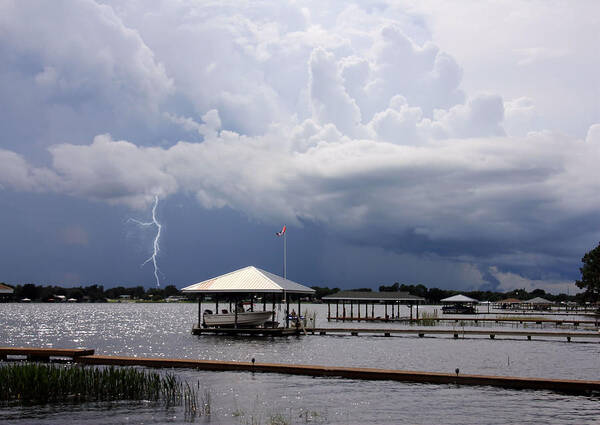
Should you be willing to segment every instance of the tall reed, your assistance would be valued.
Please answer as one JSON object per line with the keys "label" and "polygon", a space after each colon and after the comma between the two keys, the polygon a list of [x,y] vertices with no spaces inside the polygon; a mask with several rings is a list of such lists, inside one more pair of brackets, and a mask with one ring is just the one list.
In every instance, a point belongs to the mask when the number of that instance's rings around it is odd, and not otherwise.
{"label": "tall reed", "polygon": [[437,324],[438,314],[438,312],[436,308],[434,311],[430,313],[425,311],[421,313],[421,317],[420,324],[423,326],[433,326]]}
{"label": "tall reed", "polygon": [[0,363],[0,405],[15,404],[44,404],[48,403],[146,400],[160,402],[167,408],[181,405],[185,400],[185,412],[195,416],[197,409],[197,393],[187,382],[183,383],[174,375],[170,373],[161,374],[132,367],[93,367],[74,365],[62,365],[31,363]]}

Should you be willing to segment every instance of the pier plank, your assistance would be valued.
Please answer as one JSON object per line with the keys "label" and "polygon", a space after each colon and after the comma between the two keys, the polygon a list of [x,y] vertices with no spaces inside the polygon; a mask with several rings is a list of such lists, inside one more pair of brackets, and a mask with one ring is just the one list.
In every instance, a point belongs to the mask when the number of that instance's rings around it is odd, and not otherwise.
{"label": "pier plank", "polygon": [[7,359],[7,356],[25,356],[29,359],[34,360],[49,360],[50,357],[69,358],[75,358],[79,356],[92,355],[95,353],[94,349],[85,349],[77,348],[73,349],[55,348],[18,347],[0,347],[0,359]]}
{"label": "pier plank", "polygon": [[600,381],[510,377],[478,375],[454,373],[428,372],[346,367],[282,364],[184,359],[150,358],[141,358],[114,356],[91,355],[77,357],[76,362],[84,364],[101,365],[139,366],[169,368],[191,368],[210,371],[241,371],[288,374],[322,377],[333,377],[349,379],[398,381],[421,383],[490,386],[518,389],[539,389],[578,394],[600,393]]}
{"label": "pier plank", "polygon": [[307,330],[313,334],[325,335],[326,334],[346,334],[354,336],[361,334],[371,334],[389,336],[392,334],[404,334],[408,335],[415,334],[421,337],[428,335],[452,335],[457,339],[459,335],[470,336],[518,336],[531,338],[533,336],[571,339],[572,338],[590,338],[595,339],[600,338],[600,332],[555,332],[528,330],[512,330],[490,329],[484,330],[464,329],[430,329],[426,328],[410,329],[363,328],[312,328]]}
{"label": "pier plank", "polygon": [[350,322],[352,321],[406,323],[415,323],[436,321],[437,322],[445,322],[443,321],[454,322],[476,323],[483,322],[506,323],[516,323],[551,324],[560,325],[571,324],[576,327],[582,324],[592,325],[597,327],[600,326],[600,318],[594,320],[582,319],[562,319],[540,318],[512,318],[504,317],[498,318],[480,317],[476,318],[470,317],[465,318],[452,316],[452,317],[418,318],[418,319],[405,317],[401,318],[387,318],[383,317],[365,318],[361,318],[348,316],[344,317],[331,316],[327,321],[335,321]]}

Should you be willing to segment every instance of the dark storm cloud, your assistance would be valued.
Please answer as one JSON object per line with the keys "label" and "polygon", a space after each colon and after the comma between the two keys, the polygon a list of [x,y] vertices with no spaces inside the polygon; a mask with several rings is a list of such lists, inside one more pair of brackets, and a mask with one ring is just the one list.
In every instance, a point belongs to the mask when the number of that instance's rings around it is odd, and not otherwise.
{"label": "dark storm cloud", "polygon": [[[57,194],[137,209],[148,207],[156,195],[167,200],[185,193],[207,209],[230,209],[258,224],[283,222],[315,232],[327,229],[340,256],[369,258],[364,269],[382,271],[390,279],[395,271],[417,279],[419,275],[405,270],[426,267],[450,278],[453,285],[507,287],[525,281],[555,285],[573,277],[567,270],[600,232],[590,229],[600,207],[596,167],[600,154],[598,126],[591,126],[586,139],[541,129],[546,122],[536,110],[538,106],[515,78],[508,100],[484,86],[467,93],[462,78],[472,72],[435,41],[434,29],[445,30],[431,11],[400,7],[381,8],[314,4],[259,3],[250,7],[227,3],[178,5],[171,2],[100,4],[90,1],[60,1],[48,6],[6,1],[0,15],[0,51],[7,59],[0,66],[3,141],[0,151],[0,185],[6,190]],[[518,66],[529,66],[542,57],[562,57],[550,47],[528,51],[529,59]],[[376,257],[383,252],[395,259],[399,266],[383,266]],[[510,62],[515,46],[508,46],[496,58]],[[76,229],[78,225],[65,223],[63,228]],[[475,40],[474,49],[486,40]],[[421,274],[435,280],[430,271]]]}

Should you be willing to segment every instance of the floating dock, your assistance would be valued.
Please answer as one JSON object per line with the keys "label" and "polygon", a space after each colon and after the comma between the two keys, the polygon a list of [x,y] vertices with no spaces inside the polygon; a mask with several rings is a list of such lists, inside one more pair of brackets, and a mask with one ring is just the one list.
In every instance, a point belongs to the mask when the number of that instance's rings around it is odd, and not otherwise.
{"label": "floating dock", "polygon": [[296,328],[223,328],[225,327],[217,328],[204,328],[195,326],[192,330],[192,334],[197,335],[209,334],[214,335],[228,335],[233,336],[237,335],[262,336],[288,336],[299,335],[303,330]]}
{"label": "floating dock", "polygon": [[[457,370],[453,373],[427,372],[366,368],[284,364],[183,359],[126,357],[120,356],[92,355],[79,355],[80,351],[76,350],[54,350],[55,354],[64,354],[68,352],[74,354],[73,361],[79,364],[94,365],[138,366],[154,368],[185,368],[209,371],[238,371],[300,375],[318,377],[331,377],[347,379],[372,380],[380,380],[434,384],[445,384],[477,386],[491,386],[515,389],[523,389],[546,390],[585,395],[600,393],[600,381],[511,377],[462,374]],[[7,347],[0,350],[9,350],[12,355],[29,355],[37,349]],[[45,354],[49,354],[47,349],[41,349]]]}

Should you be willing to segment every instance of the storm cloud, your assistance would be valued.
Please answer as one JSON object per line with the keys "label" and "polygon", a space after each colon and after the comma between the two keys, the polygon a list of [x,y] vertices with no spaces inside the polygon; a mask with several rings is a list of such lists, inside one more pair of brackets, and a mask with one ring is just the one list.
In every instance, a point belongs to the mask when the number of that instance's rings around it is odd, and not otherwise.
{"label": "storm cloud", "polygon": [[[0,186],[5,190],[63,195],[137,209],[147,208],[156,195],[163,199],[183,194],[209,210],[232,209],[258,223],[285,223],[298,228],[326,228],[340,244],[339,255],[370,257],[372,268],[378,268],[375,252],[392,256],[401,268],[408,263],[462,276],[465,287],[528,287],[565,288],[579,257],[600,235],[594,224],[599,218],[600,111],[584,96],[587,120],[569,109],[569,97],[561,107],[564,131],[555,127],[556,105],[546,105],[547,97],[491,72],[487,87],[471,76],[474,59],[462,48],[446,52],[453,40],[437,41],[447,31],[445,20],[427,8],[407,2],[396,6],[339,4],[267,2],[244,6],[237,3],[109,2],[69,1],[37,4],[4,2],[0,20],[0,52],[9,59],[0,66],[3,142],[0,151]],[[522,57],[514,66],[538,72],[537,62],[555,62],[557,71],[565,69],[563,57],[579,59],[579,49],[522,44],[494,45],[499,39],[490,34],[488,56],[506,67],[511,58]],[[598,74],[585,73],[581,78],[598,94]],[[581,90],[581,81],[567,82],[557,92]],[[482,51],[487,34],[474,42],[473,50]],[[464,13],[481,14],[480,8],[463,8]],[[421,276],[411,271],[406,278],[418,280]],[[421,278],[433,280],[428,270]]]}

